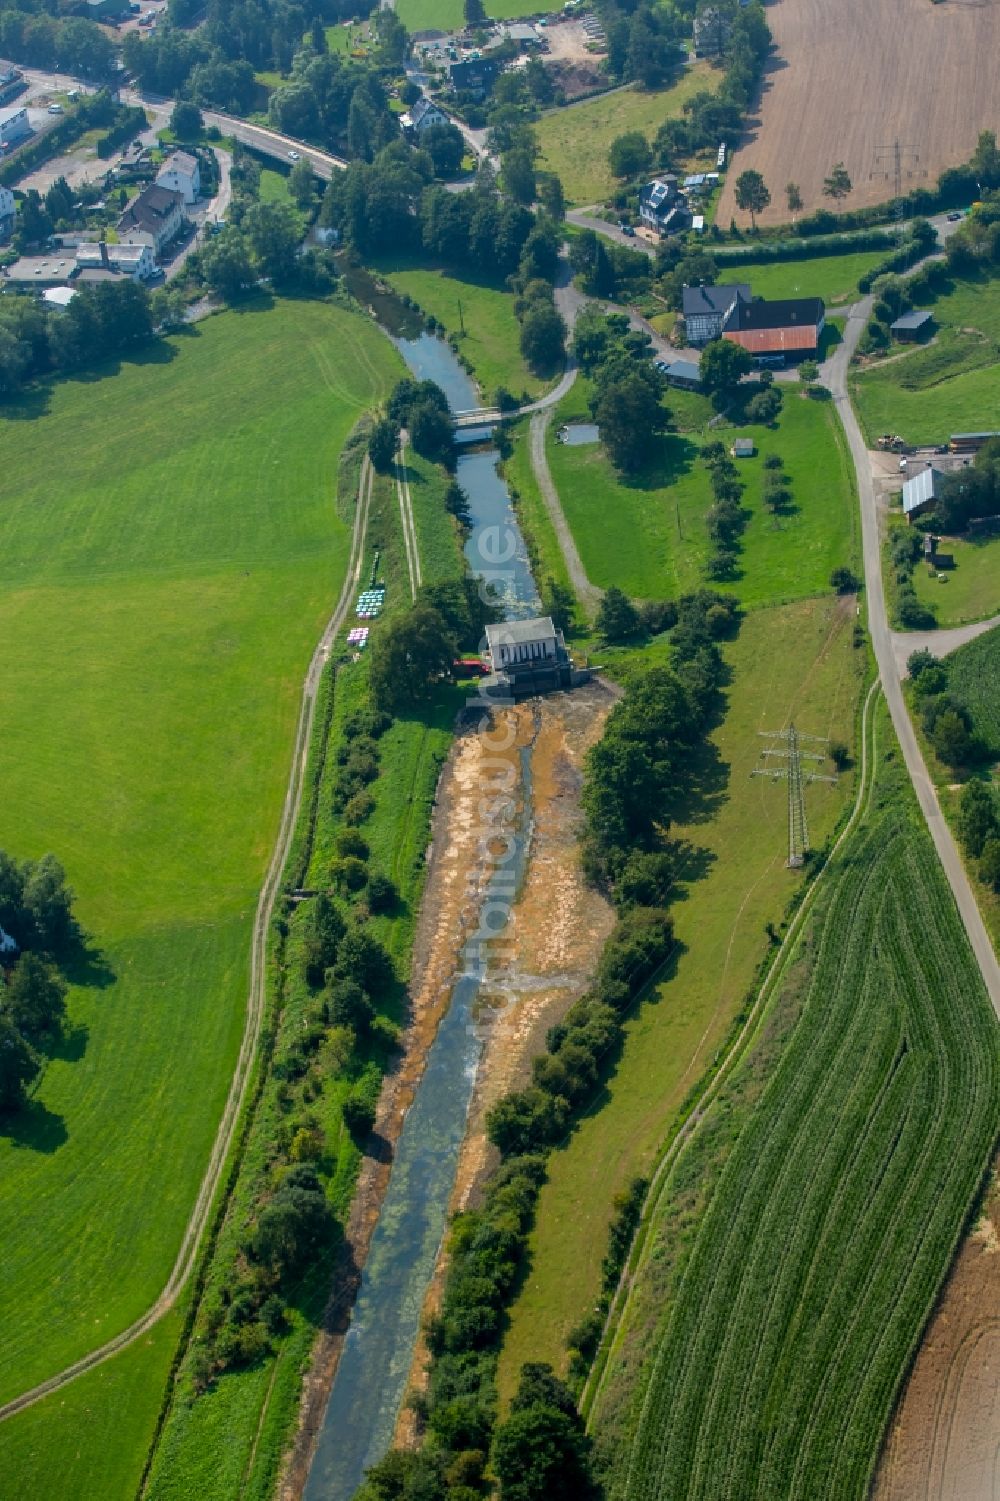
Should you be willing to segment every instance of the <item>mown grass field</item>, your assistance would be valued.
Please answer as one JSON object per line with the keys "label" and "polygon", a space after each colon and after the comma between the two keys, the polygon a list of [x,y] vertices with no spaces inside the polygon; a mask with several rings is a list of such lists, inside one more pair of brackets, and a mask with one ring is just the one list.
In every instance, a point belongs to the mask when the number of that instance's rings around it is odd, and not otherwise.
{"label": "mown grass field", "polygon": [[406,293],[418,303],[423,312],[436,318],[449,335],[458,336],[458,352],[469,364],[487,402],[492,401],[497,387],[502,385],[517,396],[526,391],[531,399],[539,395],[552,384],[533,375],[520,355],[519,332],[512,294],[500,285],[466,279],[413,262],[413,258],[384,256],[370,261],[376,270],[401,293]]}
{"label": "mown grass field", "polygon": [[[659,460],[634,479],[620,479],[600,445],[570,446],[554,440],[559,424],[586,416],[586,388],[579,380],[557,411],[550,430],[548,453],[552,474],[588,576],[599,587],[614,585],[639,598],[670,598],[701,585],[712,546],[704,518],[712,502],[708,471],[699,458],[701,439],[681,434],[663,438]],[[752,513],[741,540],[738,577],[724,587],[750,606],[825,592],[833,567],[856,562],[857,528],[852,471],[832,404],[805,398],[790,386],[775,430],[749,424],[711,432],[729,445],[735,435],[753,436],[758,451],[752,459],[738,461],[738,473],[745,486],[741,504]],[[783,457],[793,499],[792,510],[775,518],[762,503],[763,458],[773,452]]]}
{"label": "mown grass field", "polygon": [[815,917],[803,1008],[756,1101],[744,1104],[706,1209],[680,1230],[676,1219],[661,1219],[659,1258],[678,1258],[657,1330],[644,1330],[644,1370],[614,1448],[611,1497],[733,1501],[751,1496],[862,1501],[894,1399],[992,1152],[999,1060],[994,1017],[942,871],[914,806],[884,712],[879,727],[883,758],[872,807],[828,874],[832,885]]}
{"label": "mown grass field", "polygon": [[915,593],[920,601],[934,608],[940,626],[947,627],[980,620],[1000,611],[1000,534],[985,528],[979,528],[960,537],[947,537],[941,541],[940,550],[953,556],[955,567],[938,573],[926,567],[921,559],[915,566],[913,576]]}
{"label": "mown grass field", "polygon": [[933,311],[937,327],[934,341],[857,374],[852,381],[852,397],[871,446],[881,432],[897,432],[909,443],[944,442],[953,433],[996,429],[1000,389],[1000,276],[980,274],[952,278],[943,293],[921,299],[921,305]]}
{"label": "mown grass field", "polygon": [[546,112],[535,127],[541,151],[538,166],[559,175],[569,206],[585,206],[604,202],[616,184],[608,164],[608,152],[613,139],[628,131],[641,130],[651,141],[662,122],[682,114],[684,103],[699,91],[716,87],[720,74],[705,62],[686,67],[669,89],[645,94],[630,88],[603,95],[583,103]]}
{"label": "mown grass field", "polygon": [[[3,413],[0,618],[8,650],[1,696],[5,728],[0,759],[7,800],[4,845],[20,857],[56,850],[78,895],[78,911],[103,959],[70,992],[70,1044],[47,1070],[32,1108],[0,1145],[3,1216],[0,1389],[6,1397],[44,1378],[125,1325],[151,1303],[168,1275],[208,1154],[244,1022],[250,923],[281,810],[302,677],[315,639],[335,599],[346,558],[349,531],[333,507],[337,453],[359,410],[380,398],[402,367],[391,347],[366,321],[326,304],[285,302],[223,315],[114,373],[59,384]],[[58,1396],[33,1411],[32,1424],[50,1414],[52,1440],[73,1400]],[[40,452],[58,456],[58,472],[37,462]],[[17,1477],[20,1493],[32,1494],[31,1474]]]}
{"label": "mown grass field", "polygon": [[[568,1332],[591,1310],[598,1294],[614,1198],[636,1174],[648,1170],[676,1121],[678,1109],[723,1042],[768,946],[764,923],[779,922],[799,880],[787,867],[785,788],[749,774],[759,763],[762,730],[779,728],[793,718],[801,731],[852,740],[864,655],[852,646],[853,613],[844,603],[825,598],[751,613],[725,653],[732,672],[726,711],[692,792],[674,811],[673,835],[689,843],[681,899],[672,907],[678,946],[676,969],[626,1022],[624,1046],[599,1094],[564,1148],[551,1156],[532,1237],[530,1270],[514,1308],[501,1359],[501,1393],[511,1395],[521,1363],[540,1359],[564,1368]],[[853,794],[853,771],[834,787],[817,782],[806,793],[814,846],[821,847]]]}
{"label": "mown grass field", "polygon": [[878,265],[889,253],[886,249],[779,262],[729,262],[720,267],[718,282],[728,284],[743,281],[750,283],[754,296],[772,299],[818,296],[829,306],[852,303],[861,297],[857,284],[860,277]]}
{"label": "mown grass field", "polygon": [[262,168],[260,183],[260,201],[265,202],[273,202],[291,206],[292,200],[288,185],[288,174],[269,168]]}
{"label": "mown grass field", "polygon": [[[410,33],[429,30],[450,31],[460,30],[465,22],[462,0],[398,0],[398,14]],[[511,19],[555,12],[562,7],[558,4],[536,4],[531,0],[484,0],[486,15],[494,19]]]}

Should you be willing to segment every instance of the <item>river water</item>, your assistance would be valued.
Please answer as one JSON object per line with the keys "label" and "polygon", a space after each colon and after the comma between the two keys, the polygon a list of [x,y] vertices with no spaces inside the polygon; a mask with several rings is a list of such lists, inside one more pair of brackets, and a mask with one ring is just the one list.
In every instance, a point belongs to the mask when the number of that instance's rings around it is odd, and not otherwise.
{"label": "river water", "polygon": [[[470,959],[454,982],[450,1003],[428,1053],[426,1066],[397,1142],[389,1184],[373,1237],[304,1493],[304,1501],[348,1501],[363,1479],[365,1469],[378,1461],[389,1447],[409,1376],[423,1302],[446,1227],[447,1212],[481,1050],[474,1012],[482,977],[478,959]],[[472,527],[464,549],[472,573],[494,585],[501,597],[507,619],[538,614],[540,601],[507,487],[498,472],[499,453],[478,447],[458,458],[456,477],[468,497]],[[480,406],[478,392],[447,343],[427,332],[394,339],[413,375],[439,383],[455,412]],[[530,840],[530,751],[521,751],[523,797],[510,826],[509,853],[484,892],[483,910],[493,913],[509,906],[522,878]],[[503,929],[490,925],[489,939],[501,938]]]}

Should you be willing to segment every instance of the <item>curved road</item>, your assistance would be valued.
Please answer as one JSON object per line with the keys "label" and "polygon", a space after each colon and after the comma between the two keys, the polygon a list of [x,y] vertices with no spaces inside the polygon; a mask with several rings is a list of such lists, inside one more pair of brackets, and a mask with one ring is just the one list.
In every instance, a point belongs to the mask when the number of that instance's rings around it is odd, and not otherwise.
{"label": "curved road", "polygon": [[20,1412],[115,1355],[146,1333],[174,1304],[191,1275],[245,1101],[261,1028],[266,996],[266,952],[267,936],[300,807],[318,689],[334,638],[345,620],[360,579],[372,483],[372,469],[366,456],[362,469],[348,569],[337,605],[315,649],[304,681],[293,758],[278,834],[257,905],[251,939],[251,975],[244,1034],[227,1101],[212,1150],[211,1157],[168,1282],[153,1305],[128,1328],[60,1372],[0,1407],[0,1421]]}
{"label": "curved road", "polygon": [[888,624],[881,564],[878,521],[870,458],[848,394],[846,372],[871,309],[871,298],[867,298],[850,308],[843,341],[821,369],[821,379],[831,392],[847,437],[856,472],[861,513],[863,550],[869,626],[881,682],[911,781],[960,913],[996,1014],[1000,1017],[1000,968],[952,834],[942,814],[935,788],[927,770],[905,703],[893,636]]}

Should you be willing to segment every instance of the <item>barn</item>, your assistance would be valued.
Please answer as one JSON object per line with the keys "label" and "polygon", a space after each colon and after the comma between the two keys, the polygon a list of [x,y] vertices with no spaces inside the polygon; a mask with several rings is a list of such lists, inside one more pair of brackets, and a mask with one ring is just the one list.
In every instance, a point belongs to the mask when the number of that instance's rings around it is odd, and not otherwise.
{"label": "barn", "polygon": [[821,298],[735,301],[723,325],[722,337],[743,347],[755,357],[766,355],[783,355],[787,358],[812,357],[818,352],[820,339],[825,323],[825,307]]}

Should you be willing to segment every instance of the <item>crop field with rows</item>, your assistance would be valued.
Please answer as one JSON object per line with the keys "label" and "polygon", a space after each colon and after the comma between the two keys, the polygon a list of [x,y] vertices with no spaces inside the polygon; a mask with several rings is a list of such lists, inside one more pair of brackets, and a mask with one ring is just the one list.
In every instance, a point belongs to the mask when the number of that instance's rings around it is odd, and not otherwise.
{"label": "crop field with rows", "polygon": [[[862,1501],[898,1387],[950,1260],[993,1144],[998,1063],[995,1023],[947,886],[924,829],[913,820],[891,764],[880,775],[874,812],[849,839],[826,879],[831,883],[808,940],[812,951],[800,1014],[761,1093],[755,1089],[701,1218],[680,1230],[681,1246],[658,1335],[644,1341],[651,1355],[639,1373],[610,1494],[620,1501],[792,1501]],[[678,1233],[664,1215],[660,1234]]]}
{"label": "crop field with rows", "polygon": [[948,663],[948,680],[950,690],[969,711],[976,731],[982,736],[994,754],[1000,754],[1000,629],[993,629],[963,646],[950,656]]}

